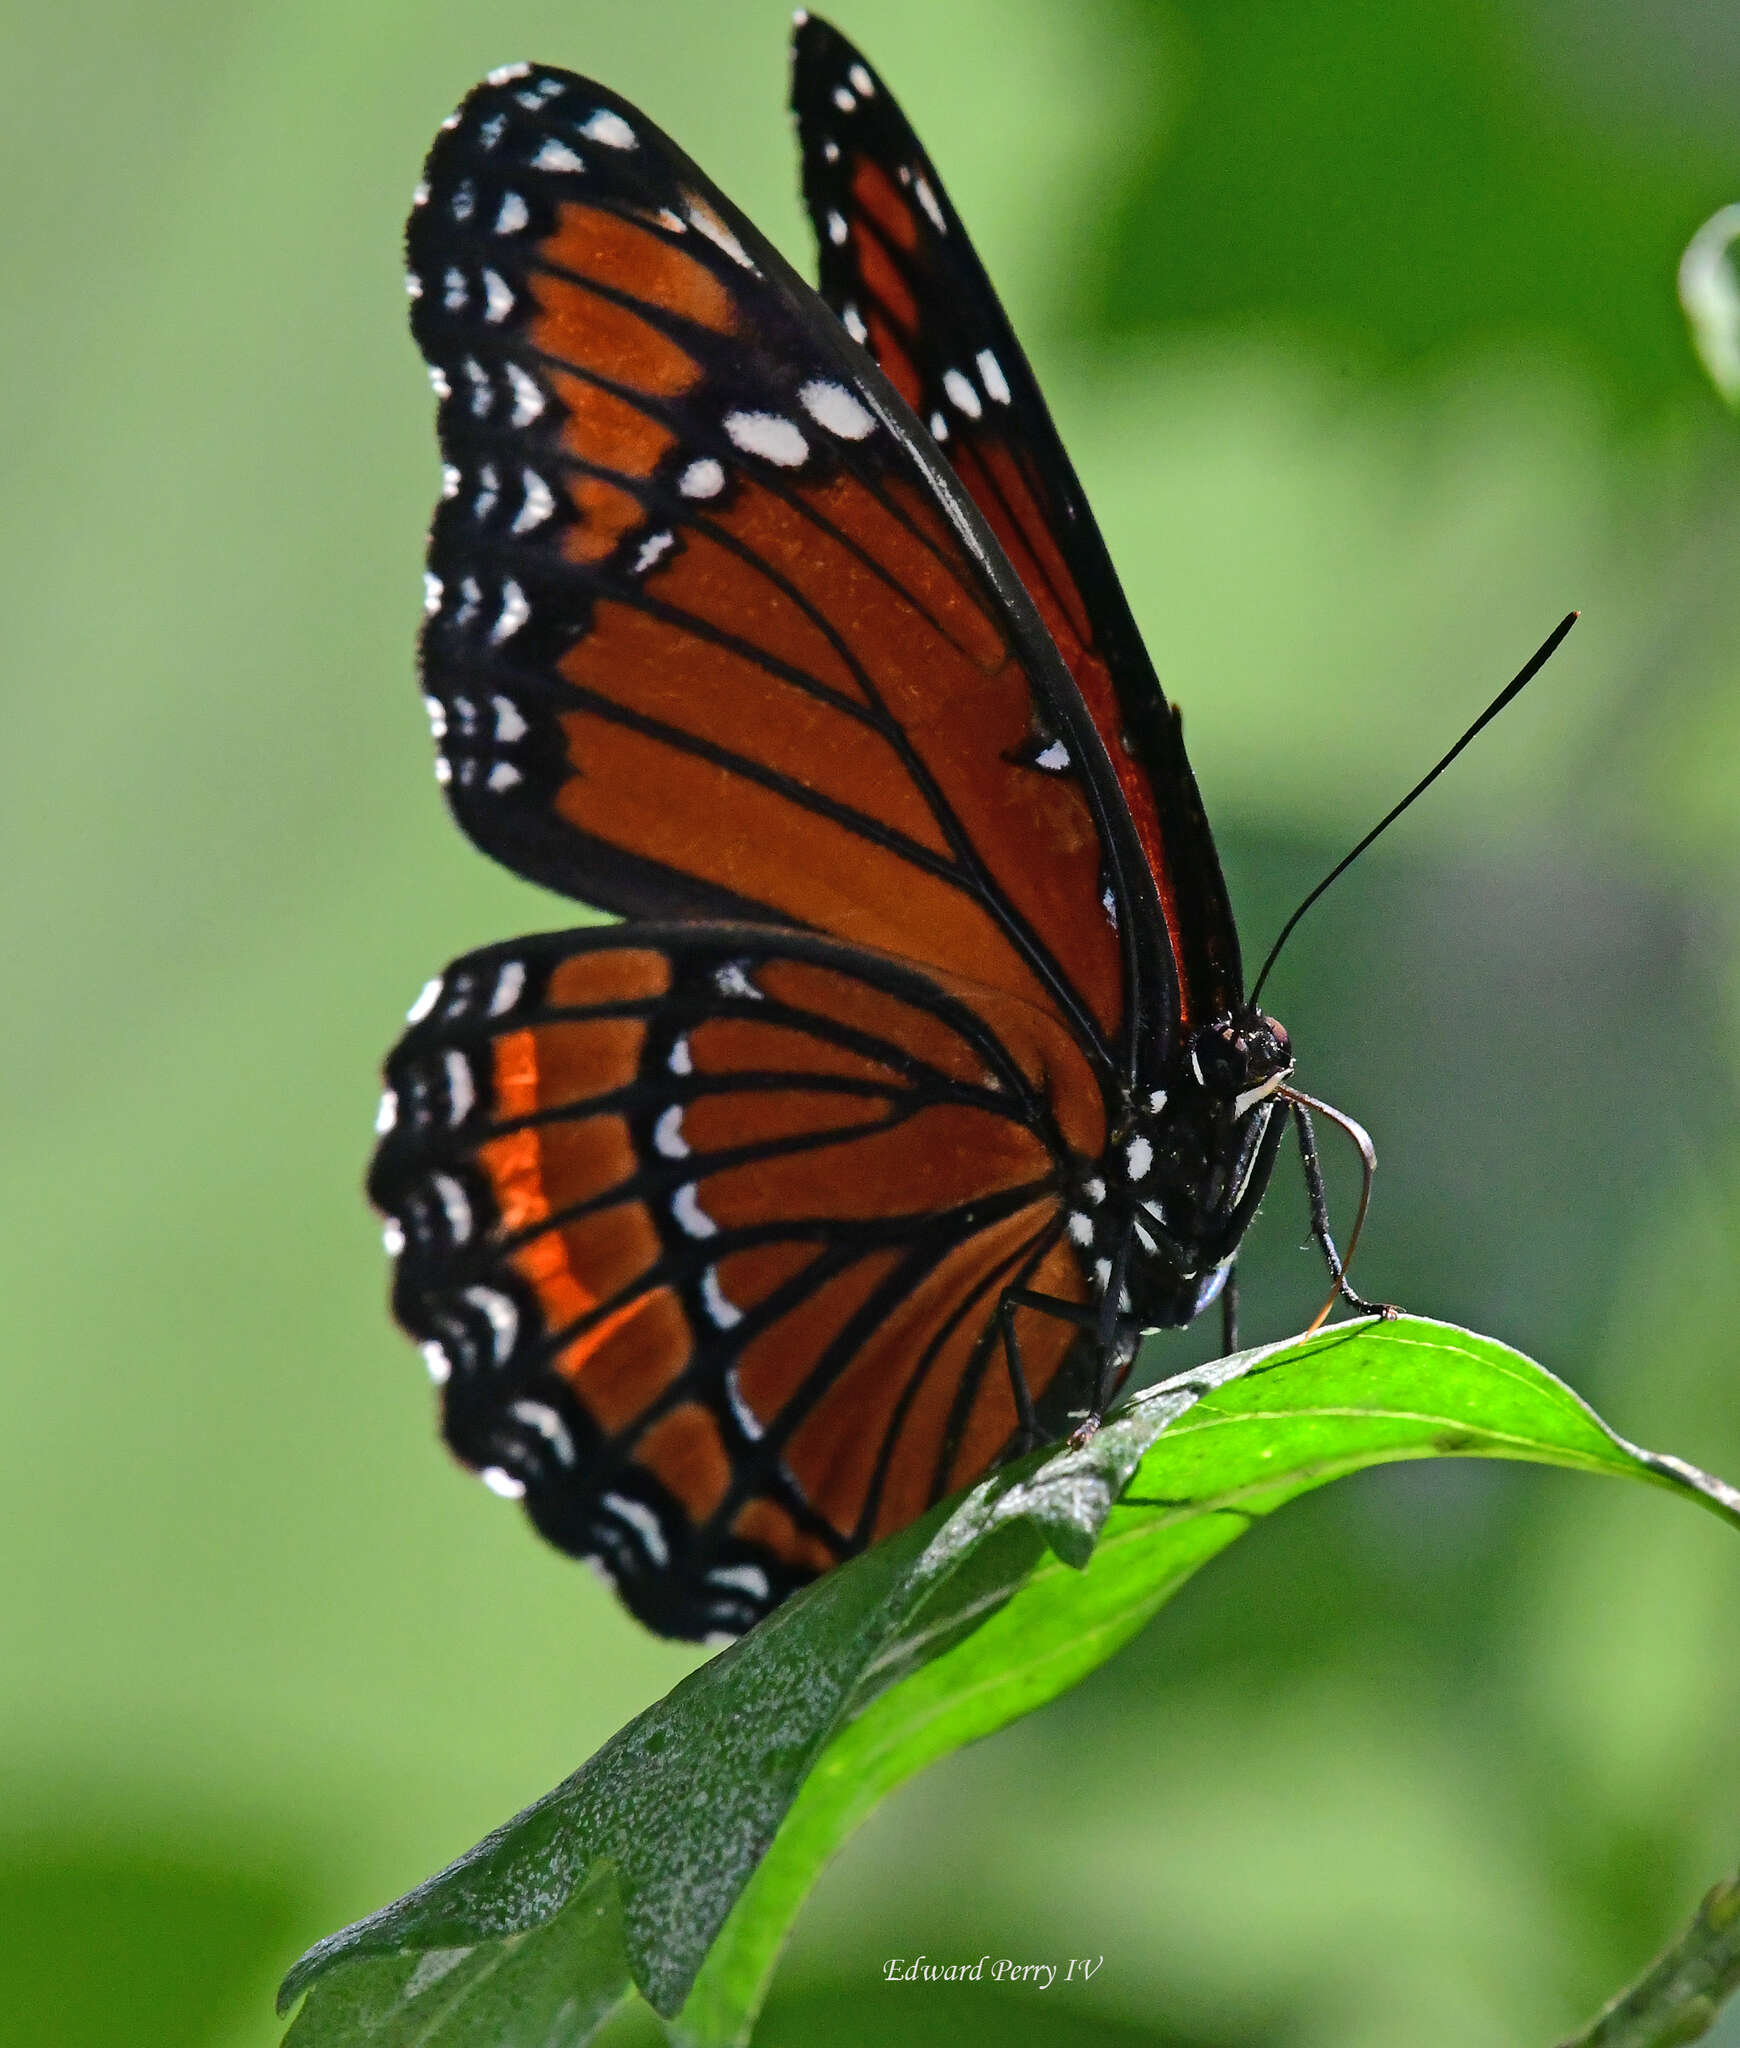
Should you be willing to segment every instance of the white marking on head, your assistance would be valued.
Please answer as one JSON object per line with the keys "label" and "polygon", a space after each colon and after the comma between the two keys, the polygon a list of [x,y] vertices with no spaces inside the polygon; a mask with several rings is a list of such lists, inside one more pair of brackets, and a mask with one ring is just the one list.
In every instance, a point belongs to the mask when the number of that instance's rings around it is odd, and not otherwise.
{"label": "white marking on head", "polygon": [[601,1497],[600,1506],[636,1532],[640,1536],[646,1552],[656,1568],[662,1569],[669,1561],[669,1551],[662,1527],[655,1513],[645,1503],[611,1491]]}
{"label": "white marking on head", "polygon": [[729,226],[709,204],[695,195],[685,194],[685,213],[692,225],[741,266],[753,269],[753,263],[740,241]]}
{"label": "white marking on head", "polygon": [[486,294],[485,320],[490,323],[498,324],[505,319],[515,304],[514,293],[495,270],[486,266],[481,272]]}
{"label": "white marking on head", "polygon": [[800,403],[812,418],[828,431],[842,438],[855,441],[864,439],[875,430],[875,418],[848,388],[831,380],[815,379],[803,384],[798,394]]}
{"label": "white marking on head", "polygon": [[921,204],[938,232],[947,233],[946,219],[934,192],[923,175],[914,175],[912,187]]}
{"label": "white marking on head", "polygon": [[530,604],[517,581],[505,579],[502,588],[502,609],[489,635],[491,644],[501,644],[522,628],[530,616]]}
{"label": "white marking on head", "polygon": [[441,578],[430,571],[425,571],[423,579],[424,585],[424,602],[423,607],[425,615],[432,617],[440,611],[444,594],[444,585]]}
{"label": "white marking on head", "polygon": [[991,349],[985,348],[977,352],[975,361],[986,390],[992,399],[1003,405],[1011,403],[1012,394],[1000,364]]}
{"label": "white marking on head", "polygon": [[451,1377],[452,1370],[451,1361],[440,1343],[431,1340],[423,1343],[420,1348],[430,1380],[437,1386],[445,1385]]}
{"label": "white marking on head", "polygon": [[842,245],[847,241],[850,230],[844,216],[836,210],[829,210],[826,217],[826,226],[829,240],[836,246]]}
{"label": "white marking on head", "polygon": [[404,285],[407,296],[413,300],[421,299],[423,293],[423,285],[421,279],[416,272],[407,270],[404,277]]}
{"label": "white marking on head", "polygon": [[1087,1248],[1093,1243],[1095,1232],[1092,1218],[1083,1212],[1072,1212],[1068,1219],[1068,1233],[1072,1243],[1081,1248]]}
{"label": "white marking on head", "polygon": [[842,112],[849,113],[855,110],[857,103],[855,95],[847,88],[843,86],[835,89],[832,96],[834,105]]}
{"label": "white marking on head", "polygon": [[526,1490],[524,1482],[499,1466],[490,1466],[482,1469],[478,1475],[488,1489],[499,1497],[510,1500],[523,1499]]}
{"label": "white marking on head", "polygon": [[631,150],[638,146],[638,138],[630,124],[614,111],[600,108],[581,127],[580,132],[602,145],[617,150]]}
{"label": "white marking on head", "polygon": [[510,1405],[509,1414],[538,1433],[546,1440],[561,1465],[573,1466],[576,1456],[574,1446],[568,1430],[555,1410],[541,1402],[520,1399]]}
{"label": "white marking on head", "polygon": [[713,977],[716,989],[723,995],[764,1001],[763,993],[752,981],[744,964],[739,961],[730,961],[716,969]]}
{"label": "white marking on head", "polygon": [[687,1034],[677,1037],[672,1046],[667,1061],[670,1072],[680,1075],[687,1075],[693,1072],[692,1054]]}
{"label": "white marking on head", "polygon": [[1194,1046],[1189,1053],[1189,1062],[1196,1081],[1199,1086],[1206,1086],[1199,1058]]}
{"label": "white marking on head", "polygon": [[744,1399],[738,1380],[736,1367],[727,1369],[725,1377],[726,1392],[734,1416],[744,1436],[751,1441],[758,1440],[765,1432],[760,1418]]}
{"label": "white marking on head", "polygon": [[450,1175],[437,1173],[432,1178],[432,1184],[439,1199],[446,1217],[450,1234],[455,1244],[463,1244],[470,1239],[474,1220],[471,1205],[461,1184]]}
{"label": "white marking on head", "polygon": [[525,987],[527,970],[521,961],[509,960],[501,965],[487,1013],[494,1018],[504,1015],[513,1009]]}
{"label": "white marking on head", "polygon": [[641,576],[653,567],[674,544],[674,534],[667,530],[652,534],[642,545],[633,563],[631,573]]}
{"label": "white marking on head", "polygon": [[537,418],[545,408],[544,394],[536,381],[517,364],[509,362],[505,367],[513,397],[512,426],[524,427]]}
{"label": "white marking on head", "polygon": [[808,443],[795,423],[780,415],[763,412],[733,412],[726,415],[724,425],[728,436],[739,449],[783,467],[800,467],[809,455]]}
{"label": "white marking on head", "polygon": [[379,1103],[374,1128],[377,1135],[385,1135],[395,1127],[397,1120],[398,1101],[394,1090],[388,1088],[383,1091]]}
{"label": "white marking on head", "polygon": [[1153,1149],[1151,1141],[1145,1135],[1136,1135],[1127,1145],[1125,1157],[1126,1170],[1131,1181],[1138,1181],[1146,1177],[1153,1165]]}
{"label": "white marking on head", "polygon": [[1234,1118],[1241,1118],[1255,1105],[1271,1095],[1281,1086],[1284,1076],[1278,1073],[1251,1089],[1241,1092],[1234,1098]]}
{"label": "white marking on head", "polygon": [[499,235],[518,234],[527,224],[530,217],[527,205],[523,197],[517,192],[509,191],[504,194],[496,219],[494,231]]}
{"label": "white marking on head", "polygon": [[683,1158],[689,1156],[691,1148],[681,1132],[683,1104],[671,1104],[662,1111],[655,1122],[653,1137],[654,1148],[663,1156],[670,1158]]}
{"label": "white marking on head", "polygon": [[463,481],[462,474],[458,467],[445,462],[442,466],[442,501],[449,501],[457,495]]}
{"label": "white marking on head", "polygon": [[707,499],[718,495],[724,489],[725,475],[720,463],[711,457],[700,459],[688,465],[679,479],[678,486],[680,494],[690,499]]}
{"label": "white marking on head", "polygon": [[465,1288],[463,1298],[482,1312],[490,1323],[492,1334],[492,1347],[496,1364],[504,1363],[510,1355],[516,1342],[520,1320],[518,1310],[511,1298],[496,1289],[480,1285]]}
{"label": "white marking on head", "polygon": [[475,417],[481,418],[487,416],[493,403],[494,391],[487,372],[473,357],[468,356],[463,360],[462,368],[471,386],[471,409]]}
{"label": "white marking on head", "polygon": [[674,1192],[671,1204],[672,1214],[682,1229],[689,1235],[696,1238],[705,1238],[717,1234],[717,1225],[699,1205],[695,1183],[685,1183]]}
{"label": "white marking on head", "polygon": [[487,787],[493,793],[500,794],[517,785],[524,779],[518,767],[506,761],[498,761],[491,766],[487,779]]}
{"label": "white marking on head", "polygon": [[437,976],[426,983],[406,1013],[406,1021],[413,1024],[418,1023],[431,1014],[439,1001],[443,990],[443,979]]}
{"label": "white marking on head", "polygon": [[743,1320],[742,1311],[723,1293],[716,1267],[708,1266],[703,1273],[701,1283],[702,1298],[708,1314],[716,1326],[722,1330],[734,1327]]}
{"label": "white marking on head", "polygon": [[1061,740],[1053,739],[1044,749],[1035,756],[1035,765],[1053,772],[1063,772],[1071,766],[1071,758],[1067,747]]}
{"label": "white marking on head", "polygon": [[868,329],[856,305],[849,302],[842,306],[840,317],[843,325],[855,341],[862,345],[868,340]]}
{"label": "white marking on head", "polygon": [[527,721],[510,698],[497,694],[491,700],[495,715],[494,737],[499,744],[514,744],[524,737],[529,729]]}
{"label": "white marking on head", "polygon": [[957,369],[952,367],[944,372],[943,383],[944,389],[951,402],[963,413],[975,420],[981,417],[983,408],[977,391],[965,375]]}
{"label": "white marking on head", "polygon": [[449,1123],[455,1127],[462,1123],[476,1103],[476,1089],[470,1065],[464,1054],[450,1047],[443,1055],[449,1103]]}
{"label": "white marking on head", "polygon": [[405,1248],[406,1238],[403,1226],[396,1217],[387,1217],[383,1223],[381,1234],[383,1246],[389,1257],[396,1258],[400,1256]]}
{"label": "white marking on head", "polygon": [[487,75],[487,83],[498,88],[530,75],[531,67],[529,63],[524,61],[517,61],[494,68]]}
{"label": "white marking on head", "polygon": [[1083,1192],[1090,1203],[1097,1206],[1104,1201],[1107,1190],[1105,1181],[1097,1176],[1088,1179],[1084,1184]]}
{"label": "white marking on head", "polygon": [[450,205],[450,211],[454,221],[464,223],[475,213],[476,198],[475,187],[470,179],[464,179],[455,189]]}
{"label": "white marking on head", "polygon": [[849,69],[847,75],[850,84],[861,97],[867,98],[873,95],[875,89],[874,82],[866,67],[861,63],[853,63]]}
{"label": "white marking on head", "polygon": [[543,171],[571,173],[584,171],[585,165],[579,154],[557,139],[548,137],[542,144],[532,162],[532,168]]}
{"label": "white marking on head", "polygon": [[555,509],[555,498],[548,484],[537,472],[528,468],[523,473],[523,502],[512,524],[512,531],[517,534],[531,531],[551,517]]}
{"label": "white marking on head", "polygon": [[431,364],[426,367],[431,387],[438,399],[445,400],[451,396],[451,385],[445,373],[439,365]]}

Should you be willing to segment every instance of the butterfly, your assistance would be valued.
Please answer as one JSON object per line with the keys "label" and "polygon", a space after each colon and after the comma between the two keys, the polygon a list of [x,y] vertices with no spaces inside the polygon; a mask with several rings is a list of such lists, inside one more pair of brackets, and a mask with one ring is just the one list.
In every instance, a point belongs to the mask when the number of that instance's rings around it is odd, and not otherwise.
{"label": "butterfly", "polygon": [[[389,1059],[369,1190],[395,1261],[393,1308],[439,1382],[447,1444],[554,1543],[601,1566],[640,1620],[675,1637],[734,1636],[802,1585],[1029,1445],[1094,1426],[1148,1331],[1188,1324],[1224,1290],[1295,1101],[1287,1033],[1246,998],[1231,906],[1182,738],[1030,368],[931,162],[865,58],[826,23],[798,17],[793,91],[819,295],[643,112],[592,80],[541,65],[495,71],[441,126],[407,225],[411,326],[436,390],[444,485],[430,534],[421,666],[441,785],[462,829],[517,874],[627,921],[518,939],[463,956],[427,986]],[[1315,1180],[1313,1222],[1340,1278]]]}

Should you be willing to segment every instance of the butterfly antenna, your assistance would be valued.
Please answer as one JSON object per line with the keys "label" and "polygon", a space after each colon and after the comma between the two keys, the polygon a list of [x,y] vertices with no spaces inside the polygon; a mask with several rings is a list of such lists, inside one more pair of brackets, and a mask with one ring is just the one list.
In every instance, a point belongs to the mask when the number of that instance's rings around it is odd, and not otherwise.
{"label": "butterfly antenna", "polygon": [[1263,985],[1290,935],[1311,907],[1350,866],[1415,802],[1492,720],[1513,701],[1553,655],[1581,614],[1573,610],[1561,621],[1529,661],[1420,781],[1339,861],[1294,910],[1272,946],[1251,991],[1250,1002],[1255,1005]]}

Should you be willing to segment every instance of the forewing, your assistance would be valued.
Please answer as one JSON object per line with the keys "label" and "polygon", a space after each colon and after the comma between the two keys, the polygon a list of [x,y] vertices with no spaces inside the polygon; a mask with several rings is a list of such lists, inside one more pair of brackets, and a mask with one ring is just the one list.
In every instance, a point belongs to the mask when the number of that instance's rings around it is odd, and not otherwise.
{"label": "forewing", "polygon": [[[615,927],[537,937],[463,957],[426,991],[387,1066],[381,1137],[369,1183],[397,1260],[393,1307],[441,1382],[445,1435],[459,1458],[525,1505],[547,1538],[604,1566],[637,1616],[666,1634],[704,1636],[741,1631],[796,1587],[983,1473],[1007,1447],[1017,1420],[996,1321],[1003,1292],[1019,1284],[1081,1304],[1090,1288],[1066,1233],[1063,1188],[1106,1143],[1095,1080],[1073,1040],[1046,1012],[794,931],[692,924]],[[1084,1352],[1069,1324],[1024,1312],[1024,1371],[1049,1423],[1061,1428]]]}
{"label": "forewing", "polygon": [[407,232],[415,333],[437,386],[446,493],[433,522],[422,667],[449,797],[460,823],[488,851],[533,880],[628,915],[770,917],[953,970],[1063,1013],[1082,1040],[1127,1071],[1141,1022],[1126,994],[1134,923],[1157,915],[1141,849],[1099,736],[1031,604],[978,513],[894,391],[780,257],[639,110],[573,74],[518,66],[475,90],[437,139]]}
{"label": "forewing", "polygon": [[1174,710],[1164,699],[1095,522],[1010,324],[935,170],[902,113],[858,51],[828,24],[809,16],[794,33],[793,99],[803,156],[803,189],[818,241],[822,295],[923,420],[988,522],[1031,596],[1104,739],[1155,883],[1164,917],[1183,1026],[1235,1008],[1242,990],[1237,937],[1223,880]]}

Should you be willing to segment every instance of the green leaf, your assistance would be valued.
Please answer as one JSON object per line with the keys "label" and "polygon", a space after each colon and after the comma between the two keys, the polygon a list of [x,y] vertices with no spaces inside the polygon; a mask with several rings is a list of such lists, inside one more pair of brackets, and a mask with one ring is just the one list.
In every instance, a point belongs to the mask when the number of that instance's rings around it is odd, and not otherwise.
{"label": "green leaf", "polygon": [[1204,1562],[1287,1499],[1379,1462],[1438,1456],[1504,1457],[1638,1479],[1687,1495],[1740,1527],[1740,1493],[1681,1462],[1630,1446],[1550,1373],[1503,1345],[1442,1324],[1405,1319],[1351,1324],[1204,1366],[1134,1398],[1084,1447],[1041,1454],[998,1474],[799,1595],[627,1726],[561,1786],[405,1898],[315,1946],[288,1974],[279,2006],[311,1993],[289,2037],[294,2048],[331,2048],[361,2040],[442,2048],[473,2042],[564,2048],[589,2040],[635,1985],[691,2048],[722,2048],[746,2038],[790,1923],[825,1861],[880,1798],[926,1764],[1057,1696],[1105,1660]]}

